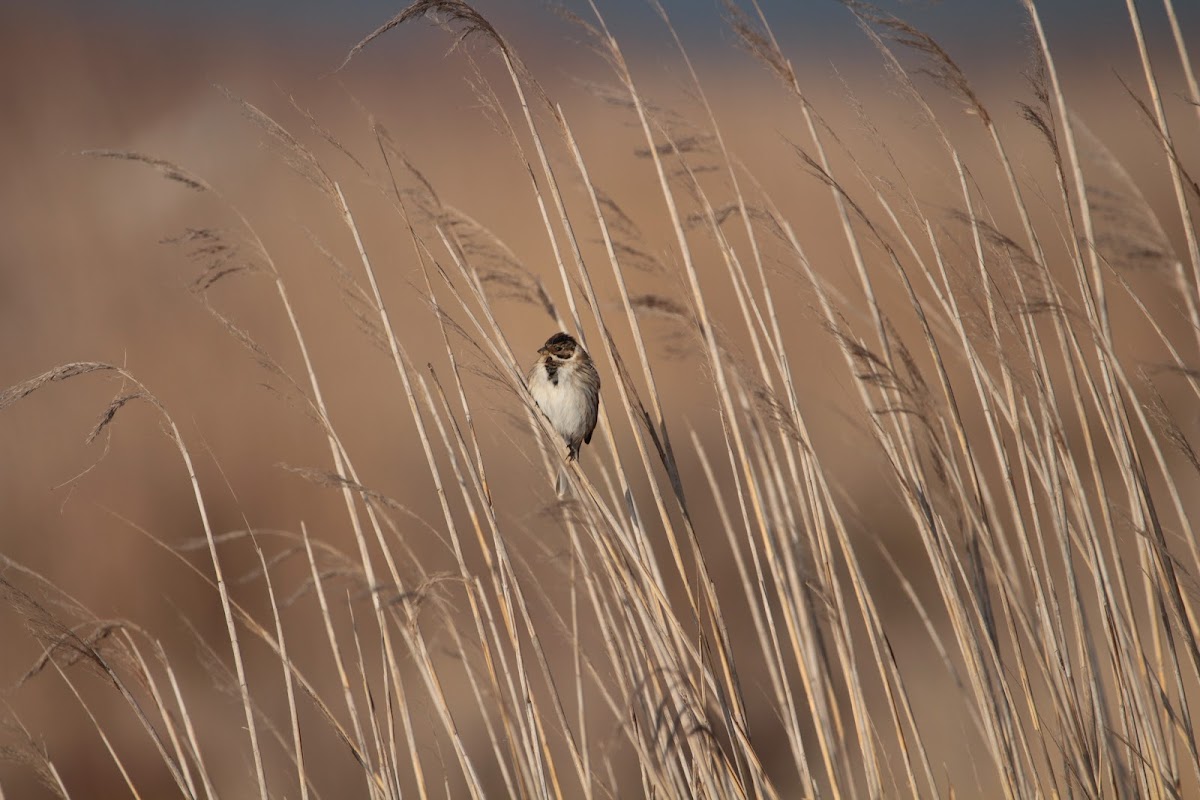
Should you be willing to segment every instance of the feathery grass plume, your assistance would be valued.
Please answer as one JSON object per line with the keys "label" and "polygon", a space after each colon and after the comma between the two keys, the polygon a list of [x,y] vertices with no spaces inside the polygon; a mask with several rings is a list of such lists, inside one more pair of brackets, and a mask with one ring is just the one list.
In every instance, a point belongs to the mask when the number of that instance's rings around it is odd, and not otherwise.
{"label": "feathery grass plume", "polygon": [[456,48],[472,37],[477,35],[491,42],[507,52],[507,47],[497,32],[487,20],[467,3],[460,0],[417,0],[377,28],[352,47],[335,71],[342,71],[357,54],[379,37],[396,27],[414,19],[425,18],[449,30],[456,23],[461,26],[454,43]]}
{"label": "feathery grass plume", "polygon": [[901,19],[861,0],[840,0],[864,26],[873,25],[885,30],[888,39],[924,57],[929,65],[917,69],[918,74],[927,76],[962,100],[971,112],[979,116],[985,125],[991,123],[990,115],[976,94],[963,71],[948,53],[934,38]]}
{"label": "feathery grass plume", "polygon": [[299,176],[330,198],[336,194],[333,181],[312,151],[304,145],[284,127],[256,106],[233,93],[223,86],[215,86],[219,92],[238,107],[244,117],[269,136],[273,147],[279,154],[283,162]]}
{"label": "feathery grass plume", "polygon": [[190,189],[201,192],[213,192],[212,188],[205,180],[167,160],[132,151],[96,149],[83,151],[82,155],[91,157],[138,162],[151,167],[163,177],[167,179],[181,184]]}
{"label": "feathery grass plume", "polygon": [[12,743],[0,744],[0,762],[16,765],[31,772],[41,787],[62,800],[69,800],[70,796],[55,765],[49,755],[46,746],[35,739],[10,709],[7,709],[8,716],[1,729],[4,733],[4,739]]}
{"label": "feathery grass plume", "polygon": [[243,257],[239,244],[228,241],[222,231],[210,228],[189,228],[180,235],[162,238],[159,243],[186,249],[186,257],[201,266],[201,270],[188,287],[199,295],[203,295],[217,283],[227,277],[241,273],[251,274],[263,270],[254,260]]}

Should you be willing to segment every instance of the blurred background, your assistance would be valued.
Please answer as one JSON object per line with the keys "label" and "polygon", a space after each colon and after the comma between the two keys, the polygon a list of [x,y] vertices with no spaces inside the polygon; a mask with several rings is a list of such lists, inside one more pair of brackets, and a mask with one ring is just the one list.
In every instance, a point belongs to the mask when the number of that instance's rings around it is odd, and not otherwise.
{"label": "blurred background", "polygon": [[[477,101],[464,52],[448,52],[452,37],[425,24],[398,28],[335,73],[350,47],[402,7],[389,2],[72,2],[0,3],[0,386],[9,386],[65,362],[95,360],[123,365],[163,401],[191,447],[216,530],[307,528],[334,547],[350,547],[340,499],[284,467],[329,467],[324,437],[275,377],[263,371],[191,290],[203,266],[176,240],[190,228],[231,228],[235,222],[223,204],[162,179],[141,165],[84,157],[85,149],[130,150],[170,160],[203,177],[251,221],[289,285],[335,420],[367,483],[431,521],[439,514],[394,371],[339,299],[337,275],[314,241],[353,266],[353,243],[323,197],[289,170],[219,86],[257,106],[314,148],[347,192],[413,364],[444,361],[407,233],[386,201],[345,156],[308,129],[307,112],[373,171],[381,168],[370,120],[379,121],[443,199],[497,233],[526,268],[556,285],[550,253],[523,167]],[[213,591],[150,538],[178,546],[203,535],[186,475],[150,407],[131,405],[95,444],[83,442],[120,384],[104,377],[55,384],[0,412],[0,554],[40,574],[102,618],[133,619],[177,655],[184,686],[210,686],[183,619],[219,645],[224,626]],[[735,151],[793,222],[818,269],[849,294],[854,286],[826,187],[806,172],[791,143],[807,141],[797,104],[768,72],[738,47],[715,1],[665,1]],[[921,201],[935,208],[954,182],[929,130],[890,81],[878,55],[840,3],[764,0],[763,6],[817,110],[869,170],[879,155],[854,105],[861,103],[901,159]],[[597,184],[638,224],[645,250],[668,258],[672,239],[653,175],[626,114],[609,106],[595,87],[613,80],[574,25],[542,3],[480,0],[475,5],[509,40],[571,120]],[[1123,3],[1113,0],[1040,3],[1067,94],[1081,118],[1127,172],[1161,221],[1162,245],[1183,251],[1161,147],[1119,81],[1144,86]],[[1036,185],[1048,162],[1043,143],[1020,119],[1015,100],[1028,100],[1029,41],[1020,2],[964,1],[884,4],[940,41],[957,61],[1009,136],[1024,180]],[[849,391],[833,345],[813,317],[809,290],[779,266],[783,321],[806,379],[805,407],[859,522],[919,565],[922,554],[890,525],[900,501],[881,481],[885,466],[857,456],[870,436],[840,409]],[[42,651],[15,615],[0,612],[0,679],[6,702],[84,797],[112,796],[123,786],[85,713],[53,673],[20,682]],[[668,35],[654,12],[639,0],[599,0],[644,92],[683,118],[701,118]],[[213,286],[208,299],[296,376],[303,369],[269,280],[248,275]],[[722,436],[706,373],[665,327],[659,332],[669,415],[712,441]],[[513,400],[498,396],[478,425],[491,458],[525,464],[524,431],[510,421]],[[501,305],[511,344],[529,362],[552,328],[520,301]],[[1177,113],[1183,88],[1160,7],[1145,15],[1151,53],[1164,53],[1160,80]],[[532,559],[553,557],[556,529],[529,507],[506,508]],[[116,693],[96,692],[91,709],[124,734],[129,753],[147,743]],[[949,98],[938,111],[967,154],[988,145],[977,123]],[[44,792],[20,764],[0,763],[0,790],[13,799]],[[968,755],[961,717],[929,720],[950,754]],[[637,276],[639,292],[679,292],[678,264]],[[239,725],[234,697],[198,707],[200,725]],[[225,757],[232,786],[249,776],[247,755],[231,737]],[[1200,6],[1180,2],[1181,25],[1200,50]],[[507,86],[484,45],[467,45],[488,76]],[[129,756],[141,779],[153,781],[161,765],[148,746],[144,764]],[[524,492],[530,470],[513,470],[496,494]],[[253,550],[231,546],[232,575],[252,569]],[[914,701],[938,697],[940,681],[921,682],[914,667]],[[262,592],[234,585],[235,594],[261,613]],[[416,523],[412,546],[441,552]],[[999,178],[987,163],[972,177],[984,185]],[[1195,139],[1179,142],[1186,163],[1200,152]],[[897,604],[894,632],[915,624]],[[601,300],[617,305],[615,289],[601,282]],[[685,479],[702,480],[696,463],[686,463]],[[1001,223],[1012,223],[1012,209],[993,208]],[[587,17],[587,4],[567,1],[568,10]],[[700,264],[715,282],[718,264]],[[204,570],[204,551],[187,555]]]}

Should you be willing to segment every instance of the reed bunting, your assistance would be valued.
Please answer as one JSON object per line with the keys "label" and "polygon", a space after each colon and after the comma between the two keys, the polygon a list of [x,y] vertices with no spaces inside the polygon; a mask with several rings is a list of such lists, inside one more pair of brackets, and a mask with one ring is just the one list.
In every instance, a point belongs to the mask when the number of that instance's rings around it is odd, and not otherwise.
{"label": "reed bunting", "polygon": [[575,461],[578,457],[581,445],[590,442],[598,417],[600,379],[593,362],[584,348],[570,334],[559,332],[550,337],[538,351],[540,357],[528,376],[528,388],[538,405],[568,446],[568,458]]}

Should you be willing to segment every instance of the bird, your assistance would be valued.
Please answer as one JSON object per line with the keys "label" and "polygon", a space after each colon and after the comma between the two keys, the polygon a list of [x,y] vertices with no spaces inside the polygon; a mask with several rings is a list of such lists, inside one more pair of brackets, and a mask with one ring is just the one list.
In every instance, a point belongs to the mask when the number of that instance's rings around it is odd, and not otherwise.
{"label": "bird", "polygon": [[600,379],[594,363],[584,348],[570,335],[564,332],[557,332],[538,350],[539,358],[529,373],[527,383],[530,393],[557,433],[562,437],[568,448],[568,461],[578,460],[581,445],[590,442],[598,420]]}

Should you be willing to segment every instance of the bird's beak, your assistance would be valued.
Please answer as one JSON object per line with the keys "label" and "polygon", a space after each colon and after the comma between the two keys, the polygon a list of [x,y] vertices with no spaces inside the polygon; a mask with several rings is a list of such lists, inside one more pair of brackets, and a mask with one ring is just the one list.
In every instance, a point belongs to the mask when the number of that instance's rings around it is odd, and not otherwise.
{"label": "bird's beak", "polygon": [[546,347],[542,347],[537,351],[539,355],[546,355],[550,352],[549,351]]}

